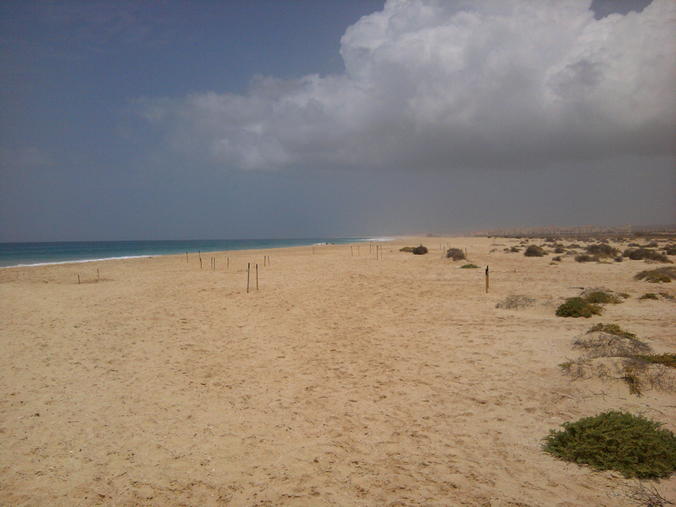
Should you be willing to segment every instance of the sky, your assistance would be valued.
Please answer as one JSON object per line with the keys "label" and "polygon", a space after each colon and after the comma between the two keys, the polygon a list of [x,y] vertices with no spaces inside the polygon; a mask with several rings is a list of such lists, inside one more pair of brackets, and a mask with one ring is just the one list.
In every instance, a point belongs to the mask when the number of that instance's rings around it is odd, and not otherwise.
{"label": "sky", "polygon": [[181,0],[58,1],[4,0],[0,10],[0,241],[36,241],[374,236],[416,233],[458,233],[481,229],[543,226],[676,224],[676,3],[671,0],[250,0]]}

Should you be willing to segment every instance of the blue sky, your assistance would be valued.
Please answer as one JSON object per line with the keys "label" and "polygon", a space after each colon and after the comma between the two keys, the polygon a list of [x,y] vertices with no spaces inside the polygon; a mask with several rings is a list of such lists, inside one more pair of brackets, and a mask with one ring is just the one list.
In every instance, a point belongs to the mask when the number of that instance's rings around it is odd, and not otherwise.
{"label": "blue sky", "polygon": [[4,82],[0,94],[0,241],[277,237],[391,234],[428,231],[449,232],[497,226],[650,223],[673,223],[675,212],[673,57],[674,37],[662,19],[674,9],[669,1],[611,1],[543,3],[537,19],[516,2],[350,1],[278,0],[274,1],[119,1],[56,2],[4,1],[0,6],[0,65]]}

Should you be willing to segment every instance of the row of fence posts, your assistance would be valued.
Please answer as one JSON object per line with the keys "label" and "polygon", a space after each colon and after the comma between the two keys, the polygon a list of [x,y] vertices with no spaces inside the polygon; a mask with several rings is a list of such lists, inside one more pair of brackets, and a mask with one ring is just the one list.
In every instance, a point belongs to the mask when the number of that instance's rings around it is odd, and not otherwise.
{"label": "row of fence posts", "polygon": [[[369,243],[369,255],[375,255],[376,259],[382,260],[383,256],[383,246],[377,244]],[[351,256],[360,256],[360,245],[351,245],[350,250]]]}
{"label": "row of fence posts", "polygon": [[[250,261],[247,265],[247,280],[246,291],[248,294],[251,290],[251,268],[252,264]],[[255,289],[259,291],[259,263],[254,263],[255,277]],[[271,266],[271,257],[268,255],[263,255],[263,266]],[[212,271],[216,271],[216,265],[217,257],[210,257],[210,264]],[[226,255],[225,259],[226,271],[229,271],[230,261],[230,257]],[[200,269],[203,269],[203,263],[201,255],[201,251],[198,251],[198,257],[200,265]],[[189,252],[185,251],[186,259],[186,263],[189,263]],[[78,274],[78,283],[80,283],[79,278]]]}
{"label": "row of fence posts", "polygon": [[[375,245],[369,243],[370,254],[372,255],[375,249],[376,258],[382,260],[382,245]],[[485,269],[485,292],[489,293],[489,266],[487,265]],[[246,292],[250,293],[250,285],[251,263],[247,263],[247,285]],[[255,284],[256,290],[259,290],[259,284],[258,263],[255,263]],[[263,266],[271,266],[270,255],[264,255],[263,260]],[[212,271],[216,271],[216,257],[211,257],[210,259]],[[198,251],[200,266],[200,270],[203,267],[201,255],[201,251]],[[229,271],[229,256],[226,256],[226,271]],[[97,282],[100,282],[100,271],[97,267]],[[78,284],[82,284],[79,272],[77,275]],[[354,246],[351,246],[351,255],[354,256]],[[186,250],[186,262],[189,262],[188,252]],[[447,245],[444,246],[440,245],[440,249],[444,250]],[[357,250],[357,255],[359,255],[359,246],[356,246]],[[467,254],[467,249],[464,249],[466,256]],[[314,256],[314,245],[312,251]]]}

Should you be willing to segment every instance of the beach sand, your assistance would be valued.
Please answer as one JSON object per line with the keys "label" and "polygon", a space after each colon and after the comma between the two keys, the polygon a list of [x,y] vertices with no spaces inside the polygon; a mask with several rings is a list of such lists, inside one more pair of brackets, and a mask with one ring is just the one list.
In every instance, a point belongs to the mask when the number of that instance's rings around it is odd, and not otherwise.
{"label": "beach sand", "polygon": [[[658,352],[673,352],[676,306],[672,300],[638,301],[643,292],[674,291],[669,285],[634,281],[631,276],[648,267],[642,260],[608,264],[576,263],[568,256],[561,265],[550,265],[552,255],[537,259],[501,251],[517,240],[481,238],[402,238],[383,244],[383,260],[377,260],[367,244],[331,246],[301,247],[261,251],[202,254],[204,269],[200,270],[197,255],[160,257],[0,270],[0,505],[371,505],[612,506],[635,505],[625,494],[634,483],[613,472],[598,472],[558,460],[541,451],[541,439],[563,423],[613,408],[640,413],[676,429],[676,402],[673,393],[650,390],[638,398],[618,379],[570,380],[557,365],[580,354],[570,347],[572,340],[597,322],[616,322],[648,342]],[[595,285],[631,294],[625,303],[607,306],[603,316],[586,319],[558,318],[553,313],[561,301]],[[484,293],[484,269],[458,269],[463,263],[443,259],[440,245],[467,248],[470,261],[491,269],[491,288]],[[496,309],[496,303],[512,293],[535,297],[535,306],[521,310]],[[261,290],[246,294],[246,262],[259,263]],[[676,502],[676,479],[655,483],[662,495]],[[424,243],[431,253],[417,257],[398,249]],[[217,258],[216,271],[209,270],[211,256]],[[271,265],[263,267],[263,255],[270,255]],[[230,271],[225,271],[225,256],[230,256]]]}

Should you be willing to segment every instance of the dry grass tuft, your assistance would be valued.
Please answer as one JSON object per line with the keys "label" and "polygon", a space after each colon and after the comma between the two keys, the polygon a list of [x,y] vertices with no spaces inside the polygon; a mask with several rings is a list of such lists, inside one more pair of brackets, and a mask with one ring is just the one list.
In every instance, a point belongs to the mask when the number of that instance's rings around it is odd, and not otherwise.
{"label": "dry grass tuft", "polygon": [[521,309],[531,307],[535,304],[535,299],[524,295],[509,295],[504,299],[496,304],[496,308],[505,309]]}
{"label": "dry grass tuft", "polygon": [[644,280],[653,283],[670,283],[674,279],[676,279],[676,267],[668,267],[658,268],[651,270],[641,271],[633,277],[637,280]]}

